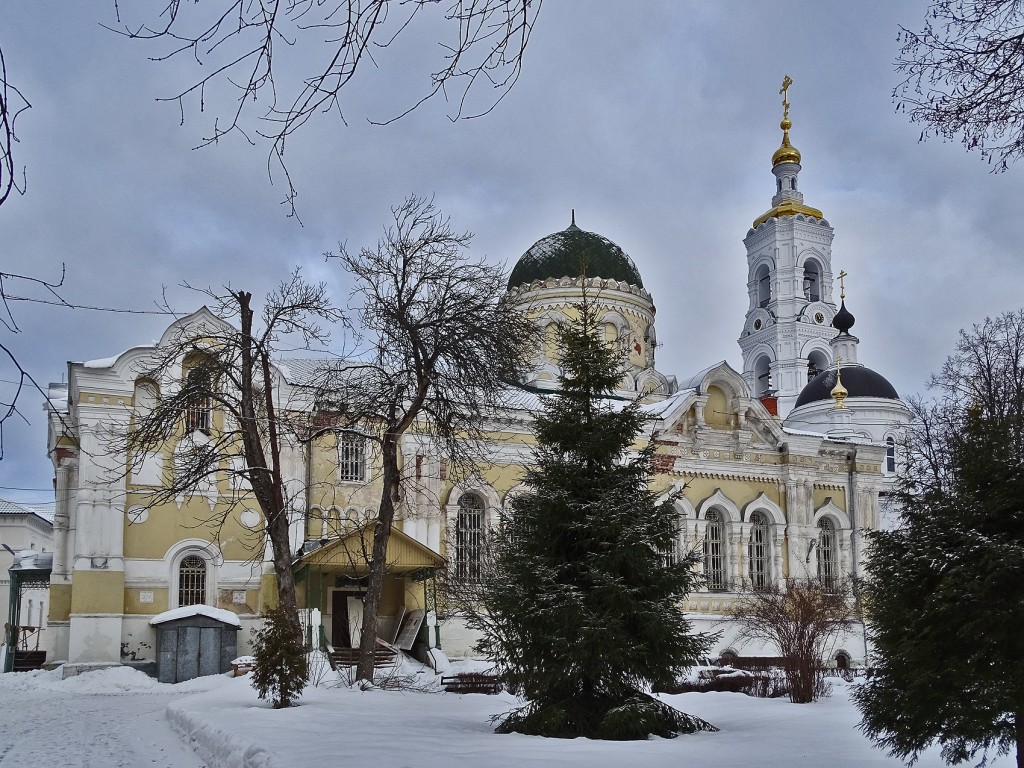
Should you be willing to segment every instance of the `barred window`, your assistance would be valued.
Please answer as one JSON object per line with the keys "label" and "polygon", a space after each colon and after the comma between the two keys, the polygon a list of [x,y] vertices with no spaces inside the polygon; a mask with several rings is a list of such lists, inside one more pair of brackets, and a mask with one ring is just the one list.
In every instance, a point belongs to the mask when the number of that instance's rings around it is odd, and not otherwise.
{"label": "barred window", "polygon": [[185,383],[185,392],[186,402],[184,412],[185,433],[190,433],[198,431],[208,435],[211,429],[211,399],[210,395],[212,382],[209,370],[201,365],[198,365],[188,372]]}
{"label": "barred window", "polygon": [[204,604],[206,595],[206,562],[200,557],[196,555],[187,555],[181,562],[179,566],[178,601],[180,607]]}
{"label": "barred window", "polygon": [[829,518],[822,518],[818,524],[817,567],[819,579],[826,588],[830,589],[835,586],[838,569],[836,557],[837,553],[837,540],[835,524]]}
{"label": "barred window", "polygon": [[769,525],[767,517],[762,512],[753,512],[750,518],[750,538],[748,546],[749,564],[749,573],[751,585],[754,589],[762,589],[770,585],[770,558]]}
{"label": "barred window", "polygon": [[456,523],[455,550],[455,575],[457,580],[464,583],[475,583],[480,581],[483,569],[485,536],[484,516],[485,506],[481,497],[471,492],[461,495]]}
{"label": "barred window", "polygon": [[339,477],[340,481],[359,482],[365,480],[365,436],[351,433],[343,433],[340,438],[339,449]]}
{"label": "barred window", "polygon": [[724,540],[724,526],[720,511],[712,509],[705,514],[706,524],[704,539],[704,570],[707,589],[711,591],[723,591],[727,588],[726,579]]}
{"label": "barred window", "polygon": [[660,553],[663,564],[666,567],[674,566],[680,562],[682,555],[682,549],[680,537],[685,530],[685,516],[680,516],[678,521],[679,529],[674,536],[671,542]]}

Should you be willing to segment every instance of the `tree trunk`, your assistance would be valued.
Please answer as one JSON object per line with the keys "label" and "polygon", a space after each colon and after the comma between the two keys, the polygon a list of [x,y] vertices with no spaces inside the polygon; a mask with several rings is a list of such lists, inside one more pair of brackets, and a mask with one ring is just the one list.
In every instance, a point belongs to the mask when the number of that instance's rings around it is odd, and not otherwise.
{"label": "tree trunk", "polygon": [[1024,712],[1018,711],[1015,715],[1016,756],[1016,760],[1017,768],[1024,768]]}
{"label": "tree trunk", "polygon": [[373,681],[377,620],[384,579],[387,569],[386,550],[391,531],[400,489],[400,471],[398,465],[398,437],[388,433],[382,442],[383,488],[377,520],[375,524],[367,590],[363,600],[363,615],[357,676],[358,680]]}

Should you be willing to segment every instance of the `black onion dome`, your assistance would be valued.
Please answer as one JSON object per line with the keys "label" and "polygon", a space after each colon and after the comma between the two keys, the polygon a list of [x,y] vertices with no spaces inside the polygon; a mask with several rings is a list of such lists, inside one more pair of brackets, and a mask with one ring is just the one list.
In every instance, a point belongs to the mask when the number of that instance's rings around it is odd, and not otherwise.
{"label": "black onion dome", "polygon": [[841,333],[848,333],[855,323],[855,316],[847,310],[845,306],[845,300],[843,300],[840,309],[833,319],[831,325]]}
{"label": "black onion dome", "polygon": [[598,234],[582,230],[573,223],[565,230],[551,234],[535,242],[517,262],[511,273],[508,284],[509,288],[539,280],[553,278],[586,276],[625,282],[639,288],[643,287],[639,272],[630,257],[617,244]]}
{"label": "black onion dome", "polygon": [[[866,397],[899,400],[899,396],[892,384],[880,374],[867,367],[856,365],[840,369],[843,386],[848,390],[848,398]],[[818,374],[803,388],[795,404],[795,408],[818,401],[832,400],[831,393],[836,383],[836,368],[831,368]]]}

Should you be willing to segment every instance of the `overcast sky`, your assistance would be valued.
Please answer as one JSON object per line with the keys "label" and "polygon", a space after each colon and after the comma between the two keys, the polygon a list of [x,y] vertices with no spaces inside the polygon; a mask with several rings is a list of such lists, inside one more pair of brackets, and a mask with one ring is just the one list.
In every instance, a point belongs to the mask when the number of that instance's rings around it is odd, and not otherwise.
{"label": "overcast sky", "polygon": [[[430,45],[400,45],[377,54],[379,67],[354,84],[346,107],[347,127],[328,115],[309,122],[288,149],[303,227],[279,204],[285,191],[267,181],[266,152],[237,140],[193,151],[210,129],[209,117],[190,110],[182,127],[177,106],[156,101],[186,86],[191,70],[181,64],[148,62],[152,50],[101,28],[114,21],[113,0],[0,0],[0,36],[10,77],[33,105],[18,122],[17,162],[27,167],[28,190],[0,207],[0,270],[55,280],[67,265],[62,295],[71,303],[118,309],[153,310],[166,285],[175,307],[187,313],[203,302],[177,285],[231,285],[260,295],[299,265],[309,278],[327,280],[339,301],[347,297],[346,277],[321,257],[344,241],[351,249],[374,243],[393,206],[409,194],[432,195],[458,228],[475,232],[474,252],[510,265],[539,238],[568,226],[573,207],[580,227],[606,235],[630,253],[657,305],[658,369],[681,378],[723,358],[741,370],[738,338],[747,306],[744,238],[753,220],[769,208],[775,185],[769,158],[780,143],[781,79],[789,73],[793,144],[802,152],[801,190],[834,227],[833,268],[847,270],[848,308],[856,315],[861,361],[887,376],[902,395],[920,392],[954,345],[958,329],[1021,305],[1020,206],[1024,196],[1024,165],[999,175],[957,143],[918,142],[919,130],[892,106],[898,26],[920,27],[926,2],[727,2],[546,0],[517,86],[488,117],[452,123],[438,101],[385,128],[368,123],[400,111],[428,87],[426,72],[438,59]],[[2,338],[40,383],[65,380],[66,362],[106,357],[158,337],[168,317],[13,304],[20,333]],[[0,496],[29,503],[52,501],[41,397],[29,391],[18,404],[28,423],[5,424]],[[14,373],[4,359],[0,379],[10,381]]]}

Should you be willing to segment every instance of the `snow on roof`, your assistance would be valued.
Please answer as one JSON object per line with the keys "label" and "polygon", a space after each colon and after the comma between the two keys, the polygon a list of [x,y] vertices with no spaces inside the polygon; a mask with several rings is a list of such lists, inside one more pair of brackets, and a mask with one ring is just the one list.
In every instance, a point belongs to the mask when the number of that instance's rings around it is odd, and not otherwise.
{"label": "snow on roof", "polygon": [[82,366],[86,368],[100,369],[101,368],[111,368],[116,362],[119,356],[115,356],[111,357],[105,358],[82,362]]}
{"label": "snow on roof", "polygon": [[190,605],[168,610],[153,617],[149,623],[155,626],[170,621],[199,615],[208,617],[236,627],[241,627],[241,623],[237,614],[227,610],[205,605]]}

